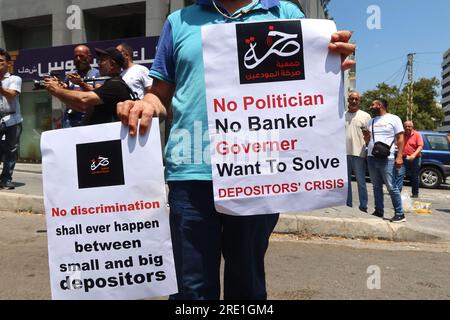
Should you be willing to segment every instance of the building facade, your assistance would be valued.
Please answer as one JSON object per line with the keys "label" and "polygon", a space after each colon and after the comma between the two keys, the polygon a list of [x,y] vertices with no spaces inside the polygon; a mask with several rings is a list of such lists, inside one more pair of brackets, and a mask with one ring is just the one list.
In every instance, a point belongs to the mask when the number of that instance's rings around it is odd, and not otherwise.
{"label": "building facade", "polygon": [[[140,38],[142,40],[159,35],[168,14],[194,2],[189,0],[147,0],[143,1],[133,0],[42,0],[38,1],[30,0],[0,0],[0,47],[4,48],[11,52],[14,61],[29,50],[39,50],[40,55],[48,51],[48,56],[54,55],[55,48],[83,43],[90,45],[118,39]],[[33,81],[27,80],[23,84],[22,93],[20,97],[22,114],[24,118],[20,152],[20,159],[24,161],[41,161],[40,136],[43,131],[50,130],[58,127],[55,123],[62,114],[62,104],[56,98],[52,98],[45,90],[34,90]],[[303,10],[308,18],[325,18],[325,12],[321,0],[291,0]],[[22,68],[22,72],[35,72],[30,69]],[[18,70],[14,68],[14,74]]]}
{"label": "building facade", "polygon": [[[352,67],[344,72],[344,94],[345,106],[348,107],[348,102],[347,98],[350,92],[356,90],[356,76],[357,66],[355,63]],[[349,59],[356,61],[356,52],[355,52],[349,56]]]}
{"label": "building facade", "polygon": [[450,48],[443,54],[442,71],[442,97],[441,104],[445,115],[444,120],[441,127],[437,128],[440,131],[450,132]]}

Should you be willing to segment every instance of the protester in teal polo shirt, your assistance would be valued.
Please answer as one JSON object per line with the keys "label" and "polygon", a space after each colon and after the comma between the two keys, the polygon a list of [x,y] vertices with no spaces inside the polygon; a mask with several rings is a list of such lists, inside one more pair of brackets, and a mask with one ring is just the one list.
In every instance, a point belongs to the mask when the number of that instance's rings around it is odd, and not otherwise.
{"label": "protester in teal polo shirt", "polygon": [[[163,28],[151,74],[154,80],[151,92],[138,102],[129,101],[118,104],[118,114],[124,124],[129,126],[130,135],[137,135],[137,122],[141,117],[140,134],[146,133],[152,117],[165,117],[170,107],[173,120],[165,152],[166,176],[169,186],[170,220],[174,254],[178,280],[179,292],[170,299],[220,299],[220,273],[221,253],[224,258],[224,299],[267,299],[265,279],[264,260],[270,236],[279,218],[278,214],[254,216],[230,216],[218,213],[214,206],[211,168],[209,154],[209,143],[201,31],[202,25],[282,19],[299,19],[305,17],[297,6],[288,1],[270,0],[198,0],[195,4],[173,13],[168,18]],[[342,55],[344,60],[355,49],[354,45],[348,43],[352,33],[341,31],[333,35],[329,47]],[[343,61],[343,69],[352,66],[353,61]]]}

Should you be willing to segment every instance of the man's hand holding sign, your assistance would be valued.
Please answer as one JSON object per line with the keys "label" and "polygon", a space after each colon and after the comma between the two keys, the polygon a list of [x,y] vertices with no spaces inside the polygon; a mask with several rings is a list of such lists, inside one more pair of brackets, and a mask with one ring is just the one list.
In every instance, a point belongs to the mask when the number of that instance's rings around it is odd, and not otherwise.
{"label": "man's hand holding sign", "polygon": [[[326,155],[313,153],[320,148],[318,134],[326,137],[323,141],[329,141],[330,128],[339,127],[339,87],[340,75],[325,69],[330,58],[325,52],[321,61],[315,59],[317,70],[307,61],[317,55],[310,50],[305,53],[306,43],[298,43],[297,34],[278,31],[268,22],[263,23],[268,26],[266,42],[272,46],[258,56],[256,50],[267,43],[255,43],[255,37],[245,37],[237,45],[243,56],[240,62],[232,61],[227,68],[219,67],[227,72],[209,80],[207,72],[207,99],[210,122],[209,126],[212,141],[216,141],[213,132],[220,130],[222,135],[211,147],[215,187],[215,201],[219,211],[245,215],[309,209],[340,204],[345,193],[345,159],[327,151]],[[130,135],[137,135],[137,120],[141,118],[140,135],[147,130],[151,117],[164,117],[170,107],[175,85],[155,78],[151,93],[145,96],[144,100],[136,102],[128,101],[118,105],[118,114],[123,123],[128,126]],[[355,45],[350,43],[351,31],[338,31],[329,35],[328,49],[323,47],[322,52],[327,49],[331,55],[341,55],[340,67],[344,70],[349,68],[355,63],[347,58],[355,49]],[[314,87],[306,88],[304,77],[311,77],[321,72],[333,76],[336,90],[330,95],[334,96],[333,102],[320,90],[320,86],[331,87],[323,82],[315,82]],[[241,75],[243,95],[236,99],[230,99],[229,92],[236,96],[240,88],[232,86],[239,80],[234,78],[226,82],[230,69],[240,64],[240,70],[249,70]],[[297,197],[302,191],[308,199],[313,199],[314,190],[319,198],[330,195],[322,191],[341,190],[342,198],[336,197],[329,203],[321,200],[319,204]],[[297,196],[294,207],[283,209],[284,205],[278,206],[271,197],[285,194]],[[284,172],[291,177],[297,174],[322,178],[318,179],[282,179],[276,183],[267,183],[278,179]],[[219,74],[217,59],[219,46],[211,49],[215,58],[209,61],[213,69],[211,74]],[[274,67],[270,72],[255,72],[265,60],[272,60]],[[223,94],[208,94],[209,85],[225,89]],[[224,199],[232,200],[233,209],[220,208]],[[248,183],[251,176],[266,177],[267,181]],[[314,34],[303,29],[305,39],[310,33],[316,42],[319,35],[325,38],[325,34]],[[323,172],[340,169],[341,173],[328,178]],[[255,197],[267,199],[259,205],[247,200]],[[321,147],[327,150],[333,145],[339,148],[341,144],[326,144]],[[233,44],[220,42],[222,48],[233,48]],[[206,73],[208,70],[208,57],[206,51],[204,56]],[[256,84],[260,82],[261,94],[255,94]],[[248,209],[238,200],[242,196],[248,204]],[[332,114],[336,116],[327,124],[323,121]],[[205,39],[204,48],[216,42]],[[220,55],[225,59],[233,54],[229,51]],[[281,159],[286,152],[291,155],[288,161]],[[233,32],[223,34],[224,40],[230,37]],[[281,86],[279,92],[273,89],[278,82]],[[313,20],[314,26],[321,26],[322,22]],[[286,204],[286,199],[280,196],[279,203]],[[310,148],[305,145],[306,139],[312,142]],[[340,136],[335,130],[333,136],[338,140]],[[301,20],[302,24],[307,25],[311,21]],[[328,29],[332,23],[323,21]],[[220,112],[227,117],[215,117]],[[215,30],[212,37],[216,37],[219,31]],[[291,131],[291,135],[285,136],[285,131]],[[304,56],[297,60],[299,52]],[[321,116],[312,109],[320,110]],[[283,56],[287,57],[284,62],[280,61]],[[293,87],[290,94],[287,86]],[[224,161],[215,161],[216,156]],[[269,88],[264,82],[271,83]],[[249,24],[240,24],[241,28]],[[310,135],[305,135],[309,129]],[[267,157],[271,154],[277,157]]]}
{"label": "man's hand holding sign", "polygon": [[[129,135],[144,134],[149,127],[151,117],[163,117],[167,114],[173,115],[165,156],[166,176],[170,191],[169,199],[173,245],[179,292],[171,299],[220,299],[220,278],[221,255],[224,259],[224,299],[266,299],[264,256],[279,215],[274,213],[290,209],[293,203],[304,209],[325,197],[329,198],[328,205],[345,202],[345,146],[329,142],[330,135],[338,142],[341,136],[340,116],[344,110],[339,98],[341,68],[349,68],[353,63],[345,59],[356,47],[348,42],[352,33],[345,31],[336,32],[333,22],[303,21],[304,15],[292,2],[273,0],[197,0],[194,4],[170,15],[164,25],[155,59],[150,74],[155,80],[151,91],[141,103],[128,101],[117,105],[118,116],[129,129]],[[142,122],[138,133],[137,123],[140,117]]]}
{"label": "man's hand holding sign", "polygon": [[[139,130],[139,134],[145,134],[150,125],[152,117],[156,117],[165,118],[170,107],[175,87],[173,84],[163,81],[155,79],[150,93],[145,96],[143,100],[137,101],[126,101],[117,105],[117,113],[123,124],[129,127],[129,134],[133,136],[138,133],[138,121],[141,119]],[[341,55],[342,63],[342,71],[349,69],[355,64],[355,61],[346,58],[356,50],[356,45],[349,42],[352,35],[352,31],[338,31],[333,33],[328,47],[330,51]]]}
{"label": "man's hand holding sign", "polygon": [[[346,157],[344,144],[330,143],[330,135],[337,141],[344,141],[344,108],[341,89],[341,56],[330,51],[326,46],[348,48],[345,44],[336,42],[332,46],[328,43],[335,27],[330,20],[292,20],[268,21],[253,23],[212,25],[203,28],[203,56],[205,68],[206,98],[208,114],[215,206],[219,212],[240,216],[270,214],[277,212],[304,211],[344,204],[346,199]],[[221,41],[216,41],[218,34]]]}
{"label": "man's hand holding sign", "polygon": [[167,211],[158,124],[156,119],[153,128],[144,136],[139,139],[128,136],[120,123],[106,124],[45,132],[42,137],[44,197],[48,235],[52,298],[59,299],[140,299],[171,294],[177,292],[175,272]]}

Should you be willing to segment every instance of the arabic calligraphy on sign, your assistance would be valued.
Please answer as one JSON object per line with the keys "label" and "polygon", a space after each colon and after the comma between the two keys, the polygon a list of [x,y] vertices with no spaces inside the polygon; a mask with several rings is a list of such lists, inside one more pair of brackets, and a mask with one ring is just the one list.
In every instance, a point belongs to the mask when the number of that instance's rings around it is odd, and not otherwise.
{"label": "arabic calligraphy on sign", "polygon": [[237,35],[240,79],[240,84],[245,84],[284,81],[305,80],[303,39],[301,25],[300,21],[293,20],[291,21],[280,21],[264,22],[252,24],[241,24],[236,26]]}
{"label": "arabic calligraphy on sign", "polygon": [[109,167],[108,167],[110,163],[108,158],[100,156],[96,159],[91,160],[92,162],[90,168],[93,173],[96,172],[99,167],[101,171],[109,171]]}
{"label": "arabic calligraphy on sign", "polygon": [[[250,48],[247,52],[244,57],[244,64],[247,69],[253,69],[260,65],[263,62],[270,56],[274,54],[281,57],[287,57],[292,56],[300,52],[301,47],[299,43],[294,39],[298,39],[298,34],[288,34],[283,32],[273,31],[268,32],[268,36],[272,38],[279,36],[281,38],[275,41],[263,57],[258,58],[255,50],[257,43],[249,43]],[[292,47],[292,49],[289,48]]]}
{"label": "arabic calligraphy on sign", "polygon": [[245,77],[246,79],[250,81],[250,80],[263,79],[274,79],[282,77],[283,78],[293,78],[297,77],[301,75],[301,71],[297,70],[296,71],[284,70],[278,70],[273,72],[246,74]]}

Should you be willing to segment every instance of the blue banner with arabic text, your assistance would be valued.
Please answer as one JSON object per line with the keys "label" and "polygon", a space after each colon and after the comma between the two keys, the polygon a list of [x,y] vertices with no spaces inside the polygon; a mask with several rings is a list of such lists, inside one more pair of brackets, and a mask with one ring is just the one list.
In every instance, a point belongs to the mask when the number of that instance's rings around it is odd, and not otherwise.
{"label": "blue banner with arabic text", "polygon": [[[24,81],[37,80],[51,73],[56,74],[62,77],[69,73],[75,72],[75,67],[73,59],[73,50],[78,44],[48,48],[32,49],[26,49],[20,50],[14,65],[14,74],[20,76]],[[86,44],[91,50],[93,57],[92,67],[98,67],[94,48],[105,49],[109,47],[115,47],[122,43],[126,43],[134,49],[134,62],[150,68],[154,60],[157,45],[159,37],[140,37],[138,38],[119,39],[107,41],[90,42]]]}

